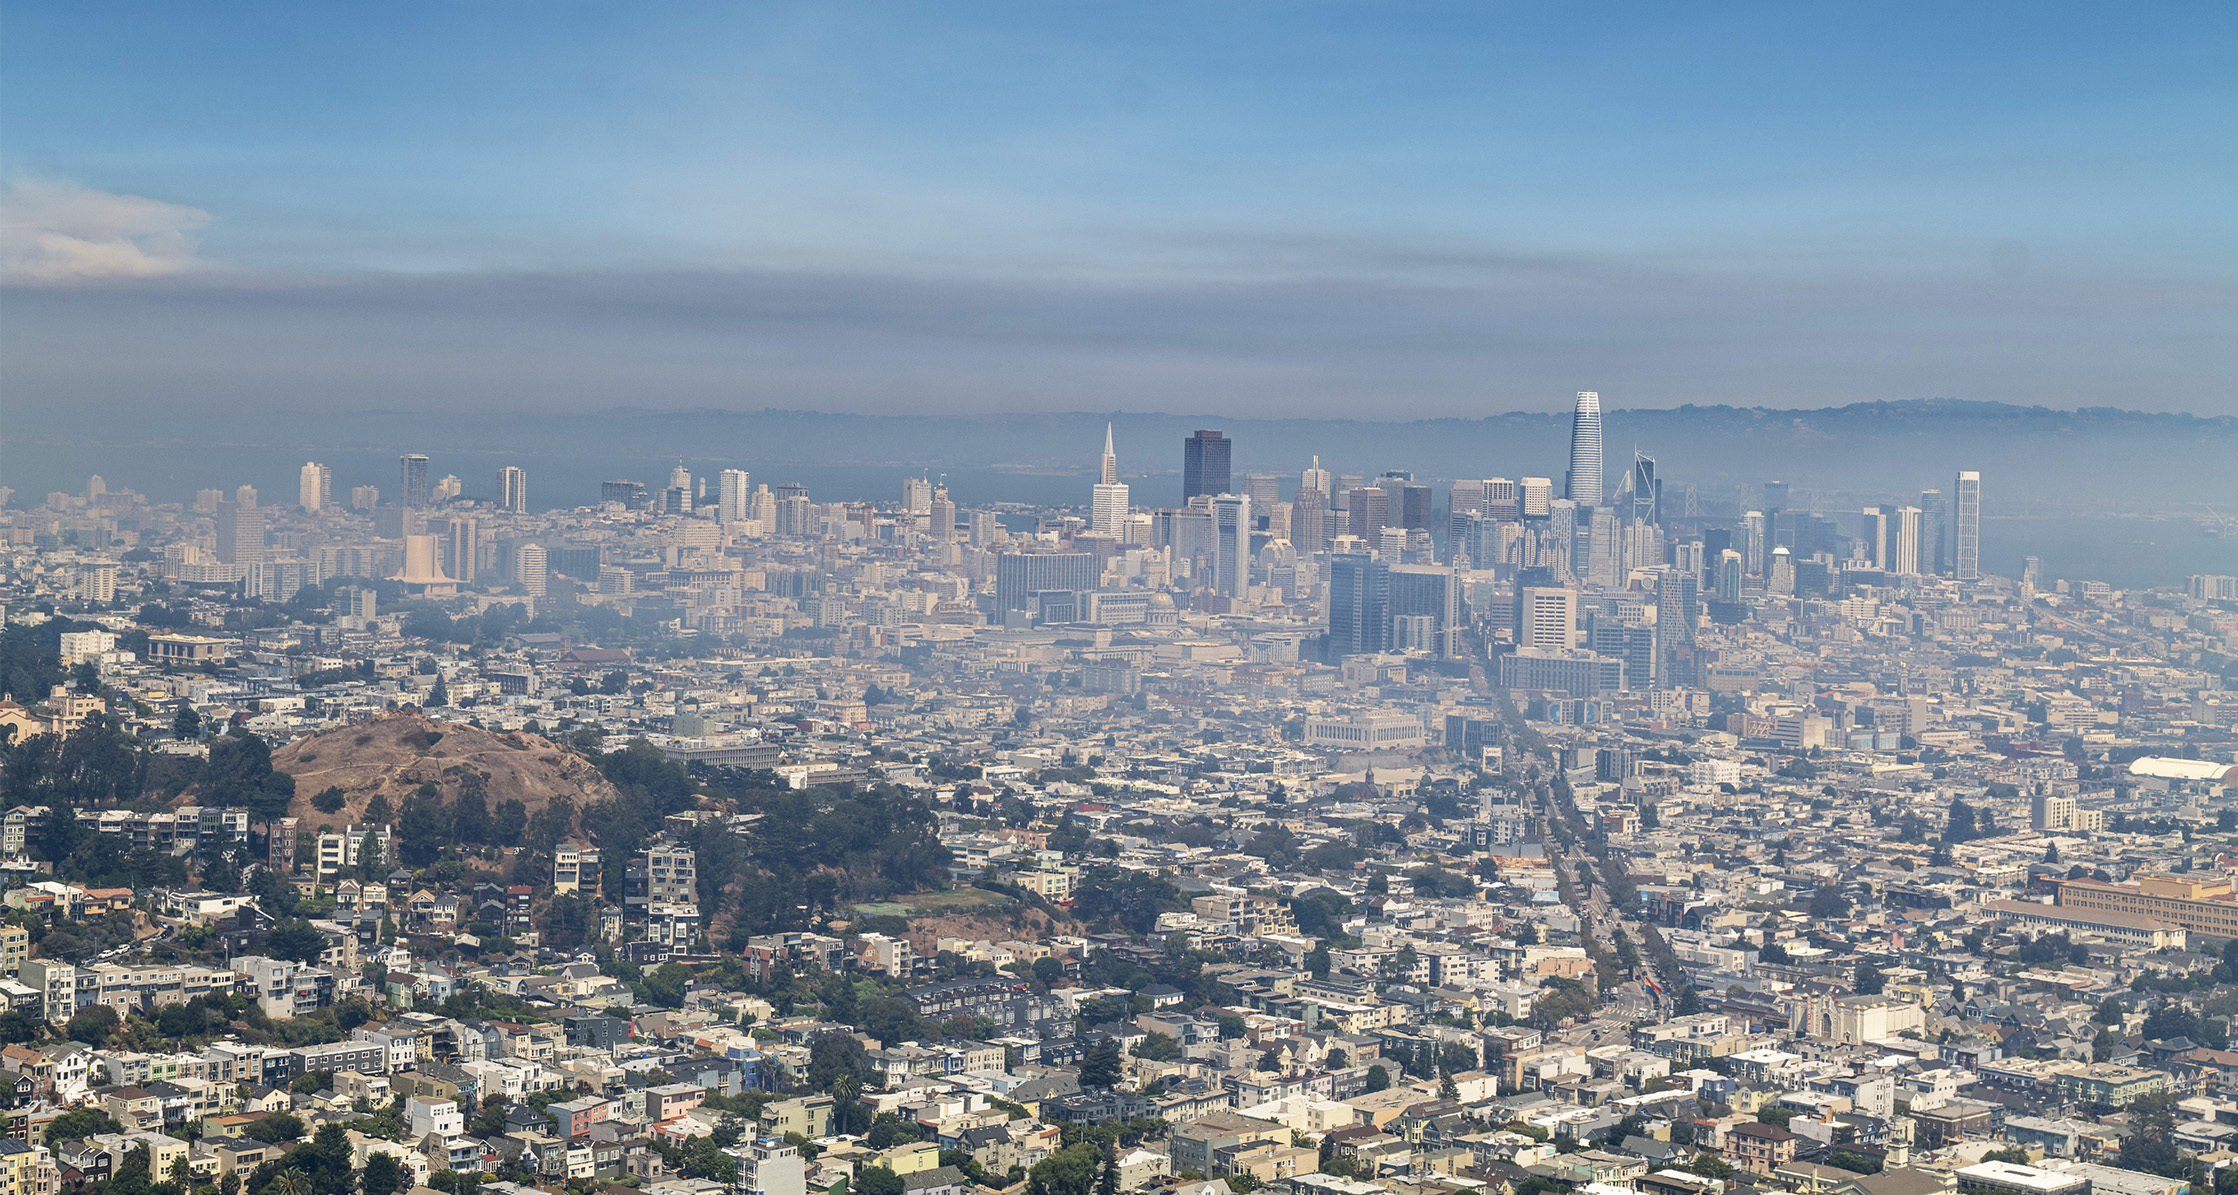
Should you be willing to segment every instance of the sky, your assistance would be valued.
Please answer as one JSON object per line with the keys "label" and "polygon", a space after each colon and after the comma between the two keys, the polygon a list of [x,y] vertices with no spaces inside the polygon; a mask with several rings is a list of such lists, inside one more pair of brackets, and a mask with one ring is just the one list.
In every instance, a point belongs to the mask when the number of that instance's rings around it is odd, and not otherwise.
{"label": "sky", "polygon": [[0,8],[0,405],[16,422],[201,410],[294,417],[336,406],[421,412],[732,408],[924,413],[1095,410],[1408,418],[1558,408],[1589,387],[1612,406],[1815,406],[1928,397],[2238,415],[2238,8],[2227,4],[1426,4],[670,3],[124,4],[38,0]]}

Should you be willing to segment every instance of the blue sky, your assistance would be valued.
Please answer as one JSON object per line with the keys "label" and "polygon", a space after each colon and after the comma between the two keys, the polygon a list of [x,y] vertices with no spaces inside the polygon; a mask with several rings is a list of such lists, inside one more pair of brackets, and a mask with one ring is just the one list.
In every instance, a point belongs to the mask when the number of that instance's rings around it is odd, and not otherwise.
{"label": "blue sky", "polygon": [[2228,5],[810,4],[30,4],[0,12],[0,128],[12,221],[4,239],[18,383],[72,402],[275,401],[281,394],[418,395],[431,402],[1035,409],[1353,410],[1372,400],[1404,415],[1552,406],[1596,382],[1617,402],[1809,405],[1927,395],[2233,413],[2238,10]]}

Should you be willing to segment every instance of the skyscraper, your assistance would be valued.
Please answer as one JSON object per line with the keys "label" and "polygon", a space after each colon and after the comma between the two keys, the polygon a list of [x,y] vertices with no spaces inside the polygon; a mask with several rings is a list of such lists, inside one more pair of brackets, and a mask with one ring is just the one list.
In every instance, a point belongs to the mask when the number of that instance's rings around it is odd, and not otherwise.
{"label": "skyscraper", "polygon": [[1897,509],[1888,530],[1890,562],[1886,567],[1893,573],[1909,576],[1921,573],[1922,519],[1921,508],[1906,506]]}
{"label": "skyscraper", "polygon": [[753,495],[750,485],[750,474],[747,470],[725,469],[718,474],[717,520],[726,523],[743,521],[751,517],[750,508]]}
{"label": "skyscraper", "polygon": [[1658,466],[1654,458],[1635,451],[1630,476],[1631,502],[1626,515],[1635,521],[1660,524],[1662,519],[1662,483],[1658,475]]}
{"label": "skyscraper", "polygon": [[507,466],[500,469],[497,476],[497,505],[501,511],[515,513],[526,513],[526,474],[523,468]]}
{"label": "skyscraper", "polygon": [[1575,646],[1578,638],[1578,594],[1569,588],[1525,586],[1518,590],[1515,608],[1516,615],[1515,642],[1517,647],[1544,650],[1565,650]]}
{"label": "skyscraper", "polygon": [[299,492],[299,505],[307,512],[316,513],[326,509],[332,504],[332,469],[325,465],[312,462],[305,464],[300,471]]}
{"label": "skyscraper", "polygon": [[1098,483],[1092,489],[1091,528],[1099,534],[1123,536],[1130,503],[1129,487],[1118,481],[1118,471],[1111,425],[1107,423],[1106,439],[1101,458]]}
{"label": "skyscraper", "polygon": [[1330,558],[1330,577],[1326,602],[1329,629],[1326,656],[1332,663],[1350,655],[1378,653],[1384,649],[1389,627],[1389,569],[1384,563],[1369,554],[1340,554]]}
{"label": "skyscraper", "polygon": [[1597,392],[1583,391],[1577,393],[1573,423],[1569,470],[1565,496],[1581,506],[1600,506],[1605,498],[1603,479],[1603,452],[1600,399]]}
{"label": "skyscraper", "polygon": [[1865,507],[1862,512],[1861,536],[1863,543],[1862,556],[1872,567],[1885,570],[1889,567],[1888,521],[1882,507]]}
{"label": "skyscraper", "polygon": [[1956,478],[1952,519],[1952,548],[1953,574],[1958,581],[1975,581],[1981,577],[1979,554],[1980,549],[1981,479],[1978,471],[1961,471]]}
{"label": "skyscraper", "polygon": [[1919,558],[1919,572],[1939,575],[1947,572],[1950,564],[1949,555],[1950,541],[1947,504],[1943,490],[1930,488],[1921,492],[1919,504],[1921,515]]}
{"label": "skyscraper", "polygon": [[1241,495],[1222,493],[1211,499],[1215,541],[1212,557],[1213,570],[1212,587],[1217,592],[1232,598],[1243,598],[1247,593],[1251,561],[1250,540],[1253,519],[1251,499]]}
{"label": "skyscraper", "polygon": [[1231,491],[1231,443],[1217,430],[1198,430],[1184,442],[1184,471],[1182,500],[1184,504],[1194,498],[1221,494]]}
{"label": "skyscraper", "polygon": [[1302,472],[1300,482],[1300,491],[1313,490],[1321,494],[1325,508],[1331,496],[1331,474],[1321,467],[1318,455],[1314,455],[1310,466]]}
{"label": "skyscraper", "polygon": [[1523,477],[1518,484],[1519,515],[1525,518],[1546,518],[1550,513],[1553,495],[1551,478]]}
{"label": "skyscraper", "polygon": [[218,503],[216,524],[217,542],[216,548],[219,561],[244,569],[263,564],[266,558],[266,511],[253,505],[233,501]]}
{"label": "skyscraper", "polygon": [[449,522],[440,545],[443,571],[459,583],[470,584],[477,580],[480,542],[478,524],[474,519],[455,515]]}
{"label": "skyscraper", "polygon": [[1377,486],[1358,486],[1349,490],[1347,496],[1349,511],[1347,533],[1373,545],[1379,542],[1382,529],[1390,521],[1389,492]]}
{"label": "skyscraper", "polygon": [[429,458],[421,454],[408,454],[400,457],[401,506],[410,509],[426,508],[430,503]]}
{"label": "skyscraper", "polygon": [[527,543],[519,546],[514,552],[515,570],[515,580],[528,595],[536,597],[545,596],[548,586],[548,558],[546,549],[541,544]]}

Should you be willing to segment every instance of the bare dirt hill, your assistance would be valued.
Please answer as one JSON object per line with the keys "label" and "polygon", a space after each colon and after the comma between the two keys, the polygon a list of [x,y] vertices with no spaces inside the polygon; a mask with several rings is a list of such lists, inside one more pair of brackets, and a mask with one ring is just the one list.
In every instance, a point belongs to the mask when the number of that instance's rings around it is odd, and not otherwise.
{"label": "bare dirt hill", "polygon": [[[471,773],[481,775],[489,808],[495,811],[505,800],[519,799],[532,817],[558,795],[569,799],[577,809],[617,794],[591,761],[540,736],[518,732],[498,733],[460,724],[434,722],[418,713],[405,710],[298,740],[273,754],[274,768],[296,779],[296,795],[289,811],[306,827],[358,822],[375,794],[385,794],[395,809],[423,783],[434,782],[447,802],[456,798],[461,778]],[[330,787],[342,790],[344,806],[331,814],[314,808],[313,799]]]}

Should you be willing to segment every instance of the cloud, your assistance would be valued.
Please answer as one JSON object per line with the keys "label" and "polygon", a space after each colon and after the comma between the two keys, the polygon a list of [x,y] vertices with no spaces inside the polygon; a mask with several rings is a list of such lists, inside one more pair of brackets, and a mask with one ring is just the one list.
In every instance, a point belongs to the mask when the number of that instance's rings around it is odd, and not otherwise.
{"label": "cloud", "polygon": [[0,187],[0,277],[10,282],[53,285],[111,279],[144,279],[174,275],[197,267],[198,241],[190,234],[211,218],[202,210],[140,196],[116,194],[48,180],[18,179]]}

